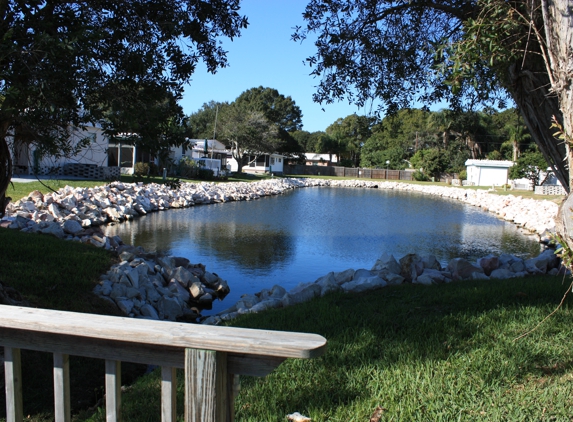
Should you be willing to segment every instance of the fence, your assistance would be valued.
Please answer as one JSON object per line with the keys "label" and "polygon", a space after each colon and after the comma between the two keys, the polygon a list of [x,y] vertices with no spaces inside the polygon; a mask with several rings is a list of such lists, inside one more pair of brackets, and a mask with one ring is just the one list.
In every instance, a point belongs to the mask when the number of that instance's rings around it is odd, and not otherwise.
{"label": "fence", "polygon": [[[55,166],[51,167],[47,166],[39,166],[36,168],[31,168],[31,174],[35,174],[39,176],[63,177],[68,176],[76,178],[82,178],[94,180],[114,180],[119,179],[121,174],[120,167],[105,167],[94,164],[72,163],[67,163],[62,166]],[[13,174],[23,174],[27,173],[27,170],[17,169]]]}
{"label": "fence", "polygon": [[541,186],[535,186],[534,192],[535,194],[544,195],[567,195],[567,193],[564,188],[560,185],[543,185]]}
{"label": "fence", "polygon": [[369,169],[367,168],[356,168],[329,166],[317,166],[295,165],[284,165],[284,174],[295,175],[330,176],[356,178],[375,179],[402,180],[412,180],[412,171],[404,170]]}
{"label": "fence", "polygon": [[55,422],[71,422],[70,407],[69,355],[105,359],[106,421],[116,421],[121,419],[121,361],[161,366],[161,421],[174,422],[176,418],[176,368],[183,368],[185,375],[185,422],[232,422],[234,418],[234,399],[238,390],[238,375],[265,376],[278,366],[287,358],[311,358],[321,356],[326,351],[326,339],[316,334],[284,332],[136,319],[0,305],[0,346],[4,346],[7,422],[21,422],[23,417],[20,349],[27,349],[53,353],[54,379]]}

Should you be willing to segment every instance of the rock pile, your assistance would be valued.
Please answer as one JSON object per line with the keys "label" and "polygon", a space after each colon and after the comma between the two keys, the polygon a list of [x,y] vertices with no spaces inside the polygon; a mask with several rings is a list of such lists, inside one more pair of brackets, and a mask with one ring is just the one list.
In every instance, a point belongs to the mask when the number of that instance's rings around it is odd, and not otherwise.
{"label": "rock pile", "polygon": [[195,322],[200,316],[201,309],[211,309],[213,300],[225,297],[230,291],[227,282],[214,273],[207,272],[202,264],[192,264],[186,258],[148,254],[141,249],[130,246],[120,248],[121,262],[110,269],[106,274],[101,276],[99,283],[93,291],[99,296],[114,303],[126,316],[159,320]]}
{"label": "rock pile", "polygon": [[334,291],[359,293],[384,287],[406,283],[432,285],[464,280],[483,280],[506,279],[537,274],[557,275],[565,271],[553,249],[547,249],[537,257],[526,260],[507,254],[496,256],[490,255],[479,259],[474,264],[462,258],[453,258],[444,269],[433,255],[408,254],[397,261],[393,255],[383,254],[370,270],[362,269],[356,270],[350,269],[340,272],[331,272],[313,282],[302,283],[288,292],[277,284],[270,289],[265,289],[254,295],[243,295],[236,304],[214,316],[207,317],[202,323],[215,325],[247,313],[257,313],[268,309],[285,307],[307,301]]}

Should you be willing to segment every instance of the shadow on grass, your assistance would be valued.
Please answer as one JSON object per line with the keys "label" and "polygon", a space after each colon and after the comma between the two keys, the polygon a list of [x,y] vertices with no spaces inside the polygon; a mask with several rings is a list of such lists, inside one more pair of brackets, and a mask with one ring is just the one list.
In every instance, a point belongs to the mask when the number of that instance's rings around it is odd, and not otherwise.
{"label": "shadow on grass", "polygon": [[[443,384],[453,374],[461,379],[454,382],[468,383],[466,390],[477,389],[474,393],[535,378],[558,377],[573,370],[573,356],[569,340],[572,298],[567,298],[561,311],[527,337],[514,342],[519,335],[532,328],[557,307],[568,285],[553,276],[498,281],[470,281],[438,286],[400,285],[362,294],[335,294],[297,306],[257,315],[248,315],[234,322],[233,326],[278,330],[319,333],[328,339],[328,351],[322,358],[306,361],[287,361],[274,373],[265,379],[245,378],[237,410],[247,421],[257,400],[269,405],[272,400],[272,415],[284,414],[295,409],[318,409],[323,418],[334,408],[370,400],[378,394],[399,395],[401,389],[415,388],[418,383],[430,385],[434,376]],[[396,392],[381,391],[389,387],[378,387],[384,377],[396,380]],[[273,391],[272,398],[266,396],[266,391]],[[447,389],[441,385],[427,388]]]}

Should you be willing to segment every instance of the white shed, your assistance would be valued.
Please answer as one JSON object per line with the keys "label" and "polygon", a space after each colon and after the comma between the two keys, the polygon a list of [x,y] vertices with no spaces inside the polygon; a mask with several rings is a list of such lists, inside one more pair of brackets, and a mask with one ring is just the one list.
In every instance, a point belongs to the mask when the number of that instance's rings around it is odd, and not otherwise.
{"label": "white shed", "polygon": [[511,161],[493,160],[475,160],[471,159],[466,161],[467,173],[467,181],[470,186],[499,186],[508,184],[508,178],[509,168],[515,164]]}

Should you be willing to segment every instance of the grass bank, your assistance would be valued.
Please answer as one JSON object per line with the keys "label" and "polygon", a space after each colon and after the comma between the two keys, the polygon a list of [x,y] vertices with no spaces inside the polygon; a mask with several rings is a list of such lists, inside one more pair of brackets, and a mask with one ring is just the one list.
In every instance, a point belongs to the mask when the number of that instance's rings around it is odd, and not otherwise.
{"label": "grass bank", "polygon": [[[0,255],[2,259],[0,267],[0,283],[15,289],[34,307],[121,316],[118,309],[93,294],[92,289],[102,273],[106,272],[115,260],[109,252],[95,247],[74,242],[64,241],[51,236],[25,233],[8,229],[0,229]],[[23,372],[23,396],[26,415],[30,415],[29,421],[53,421],[53,375],[52,371],[53,359],[51,354],[22,350]],[[71,402],[75,412],[93,405],[103,396],[104,362],[100,360],[75,357],[70,357],[71,375]],[[123,368],[122,374],[127,382],[131,382],[141,375],[146,368],[140,365],[126,364]],[[0,394],[0,419],[5,415],[5,393],[2,387]]]}
{"label": "grass bank", "polygon": [[[554,277],[533,277],[503,281],[471,281],[437,286],[403,285],[362,294],[335,294],[293,307],[245,316],[229,325],[254,328],[319,333],[328,339],[328,351],[323,357],[312,360],[289,360],[264,379],[243,377],[241,391],[236,403],[236,420],[241,421],[284,421],[287,414],[297,411],[316,421],[367,421],[378,406],[383,409],[381,421],[570,421],[573,416],[573,343],[571,338],[572,300],[567,299],[562,309],[538,329],[519,341],[514,339],[535,326],[556,308],[566,288],[561,279]],[[159,376],[154,373],[139,380],[122,398],[124,420],[142,422],[159,420]],[[99,409],[89,421],[105,421],[104,409]],[[180,381],[178,401],[183,401],[183,385]]]}

